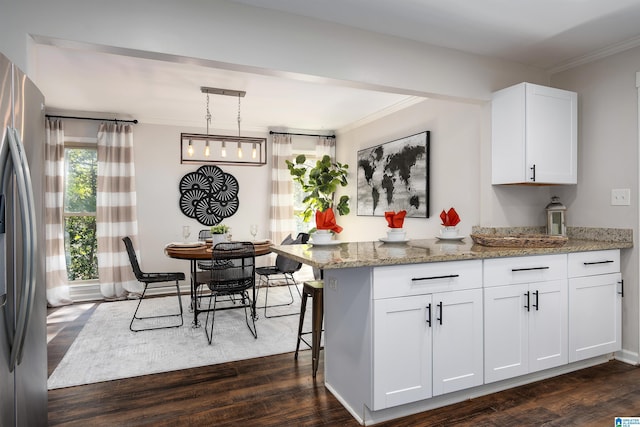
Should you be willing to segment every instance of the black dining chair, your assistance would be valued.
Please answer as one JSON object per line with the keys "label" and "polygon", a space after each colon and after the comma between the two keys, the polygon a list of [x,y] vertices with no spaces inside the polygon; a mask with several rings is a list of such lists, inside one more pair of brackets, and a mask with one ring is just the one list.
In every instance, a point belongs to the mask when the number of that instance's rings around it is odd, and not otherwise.
{"label": "black dining chair", "polygon": [[[267,308],[281,307],[293,304],[294,300],[294,296],[291,287],[295,287],[300,297],[303,297],[293,274],[301,269],[302,263],[288,258],[278,254],[275,261],[275,265],[255,268],[260,279],[260,283],[258,289],[265,288],[265,305],[258,308],[264,308],[264,314],[265,318],[279,317],[300,314],[295,312],[273,315],[267,315]],[[289,302],[278,303],[269,305],[268,298],[270,287],[279,285],[284,280],[284,286],[287,286],[290,296]],[[309,237],[309,233],[299,233],[294,241],[290,234],[282,241],[281,245],[300,244],[308,243]]]}
{"label": "black dining chair", "polygon": [[[130,236],[127,236],[122,239],[125,245],[132,268],[135,276],[138,281],[144,284],[144,288],[137,305],[129,326],[130,330],[134,332],[158,329],[181,327],[183,324],[183,311],[179,281],[185,280],[185,275],[181,272],[169,272],[147,273],[143,272],[140,267],[138,261]],[[148,287],[154,284],[163,284],[168,282],[175,282],[176,289],[179,307],[179,313],[175,314],[165,314],[141,317],[137,316],[141,303],[145,297]],[[135,321],[164,318],[169,317],[179,317],[181,323],[164,326],[157,326],[145,328],[133,328],[134,322]],[[166,287],[169,285],[157,286],[160,287]]]}
{"label": "black dining chair", "polygon": [[[199,231],[198,241],[205,241],[212,238],[212,234],[210,230],[211,229],[203,229]],[[197,263],[197,267],[202,270],[207,270],[211,269],[212,265],[212,261],[206,260],[207,261],[202,260],[204,261],[198,261]]]}
{"label": "black dining chair", "polygon": [[[255,285],[255,248],[251,242],[222,242],[215,245],[212,250],[212,269],[196,272],[196,287],[207,286],[211,293],[198,298],[209,298],[208,308],[203,308],[204,304],[194,304],[195,318],[199,313],[206,312],[205,333],[210,345],[212,341],[216,311],[244,308],[246,324],[253,336],[257,339],[257,333],[255,322],[257,317],[255,303],[256,294]],[[210,331],[208,330],[209,318],[211,318]]]}

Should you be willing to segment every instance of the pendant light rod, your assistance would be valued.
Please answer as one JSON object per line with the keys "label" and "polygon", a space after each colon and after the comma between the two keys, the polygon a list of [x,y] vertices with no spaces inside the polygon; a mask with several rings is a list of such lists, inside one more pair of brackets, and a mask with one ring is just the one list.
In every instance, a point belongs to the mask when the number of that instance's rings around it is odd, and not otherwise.
{"label": "pendant light rod", "polygon": [[245,97],[246,91],[233,90],[227,89],[207,87],[201,86],[201,92],[203,93],[219,95],[231,96],[236,97]]}

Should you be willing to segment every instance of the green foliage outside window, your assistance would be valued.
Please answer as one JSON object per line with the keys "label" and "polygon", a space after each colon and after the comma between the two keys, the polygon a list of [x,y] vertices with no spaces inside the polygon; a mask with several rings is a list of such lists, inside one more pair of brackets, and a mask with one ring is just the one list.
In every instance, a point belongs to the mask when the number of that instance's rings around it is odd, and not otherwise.
{"label": "green foliage outside window", "polygon": [[70,281],[81,280],[92,280],[98,278],[96,226],[96,218],[91,216],[73,216],[65,218],[65,230],[66,234],[65,247],[67,254],[67,268],[68,278]]}
{"label": "green foliage outside window", "polygon": [[79,280],[91,280],[98,279],[97,254],[96,219],[97,163],[97,151],[92,148],[65,148],[65,195],[64,199],[65,213],[65,245],[68,277],[70,281]]}

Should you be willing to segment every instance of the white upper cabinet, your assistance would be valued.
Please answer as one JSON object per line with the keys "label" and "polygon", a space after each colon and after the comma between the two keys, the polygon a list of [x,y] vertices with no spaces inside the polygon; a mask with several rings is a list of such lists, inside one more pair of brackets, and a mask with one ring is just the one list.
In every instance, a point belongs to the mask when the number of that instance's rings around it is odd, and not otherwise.
{"label": "white upper cabinet", "polygon": [[492,101],[492,184],[577,184],[577,93],[528,83],[522,83],[493,93]]}

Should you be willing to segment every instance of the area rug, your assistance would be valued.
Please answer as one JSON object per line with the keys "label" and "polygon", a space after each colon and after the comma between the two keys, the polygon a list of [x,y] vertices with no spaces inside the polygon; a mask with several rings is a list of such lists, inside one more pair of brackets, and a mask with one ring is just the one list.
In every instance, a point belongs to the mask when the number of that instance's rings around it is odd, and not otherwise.
{"label": "area rug", "polygon": [[[133,333],[128,328],[137,301],[122,301],[102,304],[97,308],[48,380],[48,388],[53,389],[145,375],[265,356],[295,351],[299,315],[265,318],[263,309],[258,310],[259,318],[256,322],[258,338],[254,338],[247,327],[243,308],[216,312],[212,344],[208,344],[203,327],[192,328],[193,315],[189,311],[189,296],[183,296],[184,322],[182,327]],[[177,296],[144,299],[138,316],[177,312]],[[289,295],[286,286],[269,288],[269,304],[281,302]],[[280,313],[299,313],[300,296],[294,291],[295,300],[294,305],[269,309],[269,316]],[[310,330],[311,316],[311,299],[305,317],[305,330]],[[258,305],[264,305],[264,289],[259,294]],[[198,318],[203,323],[207,313],[201,313]]]}

